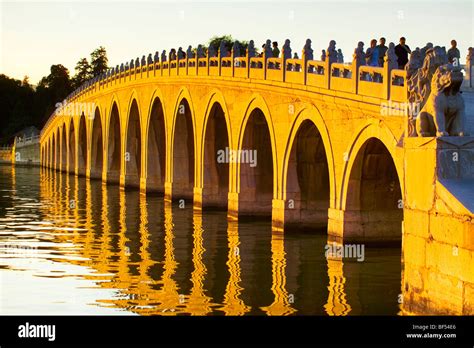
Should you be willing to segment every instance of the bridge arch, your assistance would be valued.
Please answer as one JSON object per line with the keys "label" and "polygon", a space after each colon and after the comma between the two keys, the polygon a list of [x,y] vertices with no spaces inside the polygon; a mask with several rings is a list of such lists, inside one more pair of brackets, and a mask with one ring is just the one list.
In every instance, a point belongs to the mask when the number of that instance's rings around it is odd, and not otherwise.
{"label": "bridge arch", "polygon": [[61,127],[58,127],[56,131],[56,159],[55,157],[56,169],[59,170],[60,170],[61,166],[61,156],[60,158],[61,152]]}
{"label": "bridge arch", "polygon": [[129,100],[127,119],[124,131],[125,131],[125,148],[124,159],[125,163],[124,170],[125,177],[124,186],[138,188],[140,187],[141,167],[141,150],[142,138],[140,106],[138,96],[134,89]]}
{"label": "bridge arch", "polygon": [[196,135],[195,114],[192,99],[188,89],[183,87],[180,91],[177,97],[173,114],[171,141],[170,175],[172,183],[172,198],[193,200],[195,179],[195,163]]}
{"label": "bridge arch", "polygon": [[75,173],[76,161],[76,140],[75,142],[76,137],[74,124],[74,120],[75,119],[71,118],[69,124],[69,136],[68,140],[69,148],[68,165],[69,171],[71,173]]}
{"label": "bridge arch", "polygon": [[347,159],[341,189],[341,208],[345,213],[351,215],[351,221],[357,222],[357,228],[348,227],[343,231],[345,241],[359,238],[370,240],[401,241],[401,226],[403,218],[403,201],[404,197],[403,180],[403,156],[397,152],[397,139],[384,124],[375,121],[367,124],[358,132],[347,153]]}
{"label": "bridge arch", "polygon": [[78,148],[77,152],[78,162],[78,175],[86,175],[86,168],[88,156],[88,152],[87,127],[86,119],[84,111],[79,118],[78,133]]}
{"label": "bridge arch", "polygon": [[[245,158],[236,162],[236,190],[239,194],[239,215],[271,215],[273,198],[277,189],[277,172],[278,165],[277,160],[275,135],[270,111],[264,99],[259,94],[254,94],[251,98],[245,111],[244,117],[239,128],[238,150],[243,154],[247,154],[247,163],[239,163],[245,162]],[[252,162],[252,155],[254,159]]]}
{"label": "bridge arch", "polygon": [[230,168],[231,164],[226,159],[226,155],[232,147],[232,135],[228,109],[225,99],[222,93],[215,88],[208,98],[205,110],[203,127],[201,137],[202,141],[200,150],[198,154],[201,172],[199,176],[201,179],[200,185],[203,191],[202,196],[202,202],[204,207],[210,207],[227,208],[228,202],[228,194],[230,187],[231,173]]}
{"label": "bridge arch", "polygon": [[146,190],[164,193],[164,186],[166,181],[167,145],[167,121],[165,111],[164,99],[160,90],[156,89],[153,93],[150,102],[148,116],[145,124],[144,143],[147,150],[146,159],[144,168],[146,175]]}
{"label": "bridge arch", "polygon": [[53,132],[52,137],[51,155],[51,167],[55,169],[56,169],[56,132]]}
{"label": "bridge arch", "polygon": [[313,105],[309,105],[300,110],[291,126],[283,158],[282,175],[281,180],[282,198],[285,202],[285,225],[292,225],[296,223],[298,227],[322,227],[327,225],[328,219],[328,208],[334,206],[335,194],[335,169],[334,156],[328,130],[319,110]]}
{"label": "bridge arch", "polygon": [[107,154],[106,158],[107,172],[107,181],[113,183],[120,183],[120,179],[122,164],[122,132],[119,102],[115,94],[110,104],[110,111],[108,119],[108,125],[106,128],[106,139]]}
{"label": "bridge arch", "polygon": [[66,124],[65,122],[60,126],[61,138],[61,144],[60,159],[60,163],[61,171],[66,171],[67,161],[67,141],[66,128]]}
{"label": "bridge arch", "polygon": [[102,178],[103,166],[103,130],[101,117],[101,113],[98,106],[94,109],[94,117],[92,123],[91,149],[90,176],[91,178],[100,179]]}

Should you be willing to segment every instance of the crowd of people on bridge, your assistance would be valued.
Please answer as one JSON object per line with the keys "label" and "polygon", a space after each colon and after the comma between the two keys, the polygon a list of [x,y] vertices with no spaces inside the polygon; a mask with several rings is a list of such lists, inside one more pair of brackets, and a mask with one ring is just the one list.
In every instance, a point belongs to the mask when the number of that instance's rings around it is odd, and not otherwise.
{"label": "crowd of people on bridge", "polygon": [[[385,37],[381,37],[377,43],[377,39],[372,39],[369,46],[365,52],[363,52],[364,43],[360,42],[354,53],[355,59],[360,59],[359,64],[376,67],[383,67],[386,56],[388,60],[396,58],[396,64],[393,68],[405,69],[412,51],[406,43],[406,37],[401,37],[398,44],[391,47],[392,43],[387,46]],[[253,45],[253,39],[249,44],[248,54],[252,57],[264,57],[271,58],[300,59],[296,52],[292,55],[288,40],[286,40],[283,50],[280,50],[278,42],[269,40],[264,43],[259,54]],[[322,49],[321,61],[331,60],[330,62],[344,63],[344,57],[341,49],[336,50],[335,46],[336,42],[332,39],[327,50]],[[169,56],[169,60],[184,59],[188,56],[193,59],[196,55],[200,58],[204,56],[202,48],[194,50],[190,47],[185,53],[180,46],[177,52],[174,48],[170,50]],[[451,47],[447,52],[449,62],[453,63],[455,59],[460,59],[460,54],[456,40],[451,40]],[[230,57],[232,53],[223,47],[219,47],[220,57]],[[210,47],[208,49],[210,56],[217,56],[216,48]],[[166,51],[163,51],[162,58],[166,56]],[[426,47],[434,46],[428,43]],[[239,57],[240,53],[233,55]],[[417,46],[416,51],[421,50]],[[312,58],[312,49],[311,51],[311,60]]]}

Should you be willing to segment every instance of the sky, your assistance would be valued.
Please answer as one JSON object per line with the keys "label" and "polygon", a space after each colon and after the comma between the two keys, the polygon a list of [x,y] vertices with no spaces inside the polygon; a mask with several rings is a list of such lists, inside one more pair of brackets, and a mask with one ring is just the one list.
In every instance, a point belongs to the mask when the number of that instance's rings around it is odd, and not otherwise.
{"label": "sky", "polygon": [[64,64],[73,76],[77,60],[83,57],[89,58],[92,51],[102,45],[107,49],[110,67],[163,49],[192,46],[208,42],[211,36],[229,34],[240,40],[254,40],[257,48],[268,39],[279,42],[281,47],[285,39],[290,39],[292,49],[300,54],[306,38],[312,39],[315,59],[319,59],[322,49],[326,49],[330,40],[334,39],[344,55],[345,61],[350,61],[358,41],[363,41],[366,49],[371,39],[383,36],[397,44],[400,36],[405,36],[410,48],[421,47],[428,42],[449,48],[451,39],[456,39],[461,53],[461,62],[464,63],[468,47],[474,46],[474,0],[459,0],[437,1],[430,0],[398,1],[320,1],[316,0],[296,1],[247,1],[241,0],[189,1],[166,1],[160,0],[140,1],[10,1],[0,0],[0,73],[19,79],[28,74],[31,83],[35,84],[44,76],[48,75],[51,64]]}

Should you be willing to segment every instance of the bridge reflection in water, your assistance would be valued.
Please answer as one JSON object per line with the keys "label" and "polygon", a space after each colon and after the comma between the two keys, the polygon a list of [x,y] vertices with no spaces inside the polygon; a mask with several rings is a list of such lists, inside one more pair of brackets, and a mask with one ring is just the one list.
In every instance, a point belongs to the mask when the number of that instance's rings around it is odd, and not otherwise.
{"label": "bridge reflection in water", "polygon": [[[226,213],[218,211],[193,211],[191,204],[183,209],[165,202],[162,197],[142,194],[137,191],[124,191],[121,187],[45,169],[1,166],[0,184],[5,187],[5,178],[11,177],[11,201],[3,197],[1,204],[8,205],[10,222],[23,216],[22,228],[34,230],[38,225],[42,232],[35,243],[57,267],[79,266],[87,270],[79,276],[105,291],[97,291],[92,305],[145,315],[157,314],[164,315],[190,314],[195,315],[223,314],[228,315],[260,314],[267,315],[313,314],[320,315],[395,314],[399,312],[398,295],[400,291],[400,248],[367,248],[364,263],[352,259],[325,258],[326,233],[272,232],[271,221],[227,221]],[[22,209],[16,206],[14,197],[26,197],[39,203]],[[8,231],[7,217],[0,216],[0,245],[5,242],[3,229]],[[22,231],[5,234],[25,242]],[[6,272],[16,266],[7,260]],[[74,289],[79,297],[83,289],[78,287]],[[84,309],[74,308],[73,313],[82,313]]]}

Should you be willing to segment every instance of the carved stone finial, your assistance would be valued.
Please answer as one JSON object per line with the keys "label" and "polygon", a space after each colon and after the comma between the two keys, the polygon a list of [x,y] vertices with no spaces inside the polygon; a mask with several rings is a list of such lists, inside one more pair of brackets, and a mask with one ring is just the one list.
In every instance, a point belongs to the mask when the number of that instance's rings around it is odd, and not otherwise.
{"label": "carved stone finial", "polygon": [[239,42],[237,41],[235,41],[232,48],[232,52],[234,57],[240,57],[240,52],[241,48]]}
{"label": "carved stone finial", "polygon": [[303,56],[305,60],[313,60],[313,50],[311,46],[311,42],[312,43],[310,39],[307,39],[305,45],[303,49]]}
{"label": "carved stone finial", "polygon": [[474,49],[473,47],[469,47],[468,50],[468,54],[466,58],[466,65],[470,65],[472,66],[474,62]]}
{"label": "carved stone finial", "polygon": [[198,59],[200,58],[204,58],[205,56],[204,50],[202,45],[200,43],[197,47],[196,54]]}
{"label": "carved stone finial", "polygon": [[209,58],[214,57],[216,57],[216,51],[214,46],[210,45],[208,48],[208,56]]}
{"label": "carved stone finial", "polygon": [[129,69],[129,64],[127,61],[125,64],[125,71],[128,71]]}
{"label": "carved stone finial", "polygon": [[167,60],[167,55],[166,50],[163,50],[161,54],[161,62],[166,62]]}
{"label": "carved stone finial", "polygon": [[329,64],[336,63],[337,61],[336,40],[331,40],[329,43],[329,45],[327,51],[327,55],[329,62]]}
{"label": "carved stone finial", "polygon": [[256,56],[256,51],[254,43],[254,40],[250,40],[247,49],[247,54],[248,58],[251,58]]}
{"label": "carved stone finial", "polygon": [[292,57],[292,50],[290,46],[290,40],[288,39],[286,39],[284,44],[282,48],[282,55],[284,60],[291,59]]}
{"label": "carved stone finial", "polygon": [[384,59],[385,62],[387,62],[389,70],[396,69],[398,69],[398,58],[395,52],[395,46],[393,42],[390,42],[387,49]]}
{"label": "carved stone finial", "polygon": [[186,56],[189,60],[190,59],[194,58],[194,53],[191,45],[189,45],[186,52]]}
{"label": "carved stone finial", "polygon": [[[437,67],[432,77],[431,82],[430,94],[429,94],[425,104],[416,119],[416,130],[419,136],[464,136],[464,121],[465,116],[464,112],[464,102],[459,90],[464,78],[462,72],[454,66],[450,64],[445,64]],[[443,93],[448,89],[450,93]]]}
{"label": "carved stone finial", "polygon": [[146,57],[144,54],[141,59],[141,65],[142,67],[146,65]]}
{"label": "carved stone finial", "polygon": [[323,49],[321,53],[321,61],[324,61],[322,62],[326,61],[327,56],[326,54],[326,50]]}
{"label": "carved stone finial", "polygon": [[137,57],[135,61],[135,66],[136,68],[140,67],[140,59]]}
{"label": "carved stone finial", "polygon": [[354,61],[356,62],[357,66],[361,66],[365,65],[365,61],[364,44],[362,41],[359,41],[357,46],[354,51],[353,58]]}
{"label": "carved stone finial", "polygon": [[221,41],[220,44],[219,51],[220,57],[227,57],[228,55],[227,47],[226,46],[224,41]]}
{"label": "carved stone finial", "polygon": [[151,53],[150,52],[147,58],[147,63],[148,65],[153,64],[153,58]]}
{"label": "carved stone finial", "polygon": [[269,39],[267,39],[264,46],[264,50],[266,59],[273,57],[273,53],[272,49],[271,40]]}
{"label": "carved stone finial", "polygon": [[341,49],[338,49],[337,52],[337,63],[344,63],[344,57]]}
{"label": "carved stone finial", "polygon": [[131,69],[135,68],[134,60],[132,59],[130,62],[130,67]]}
{"label": "carved stone finial", "polygon": [[120,72],[123,72],[124,70],[124,65],[125,64],[121,63],[120,68]]}
{"label": "carved stone finial", "polygon": [[154,57],[154,61],[155,63],[159,62],[160,56],[158,51],[156,51]]}

